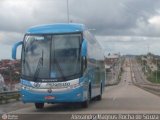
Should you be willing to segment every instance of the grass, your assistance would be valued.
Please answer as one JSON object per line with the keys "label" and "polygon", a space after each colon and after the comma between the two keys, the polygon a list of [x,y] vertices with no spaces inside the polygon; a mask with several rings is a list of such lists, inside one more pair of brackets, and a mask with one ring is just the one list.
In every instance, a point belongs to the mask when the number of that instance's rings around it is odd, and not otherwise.
{"label": "grass", "polygon": [[[148,80],[154,83],[160,83],[160,71],[156,71],[158,72],[155,71],[153,72],[151,72],[148,76]],[[157,77],[156,78],[156,76],[157,76]]]}

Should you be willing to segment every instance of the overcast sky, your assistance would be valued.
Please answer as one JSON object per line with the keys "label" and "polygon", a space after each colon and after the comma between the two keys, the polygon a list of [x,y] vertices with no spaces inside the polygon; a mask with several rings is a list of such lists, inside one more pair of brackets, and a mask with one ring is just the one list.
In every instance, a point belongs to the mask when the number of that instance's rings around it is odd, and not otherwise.
{"label": "overcast sky", "polygon": [[[160,0],[69,0],[69,5],[70,21],[78,23],[82,23],[91,29],[95,29],[96,30],[91,32],[96,36],[106,53],[111,52],[119,52],[123,54],[145,54],[149,51],[160,55]],[[23,35],[28,28],[34,25],[43,24],[65,22],[67,22],[67,0],[0,0],[0,59],[11,58],[11,48],[14,43],[23,39]]]}

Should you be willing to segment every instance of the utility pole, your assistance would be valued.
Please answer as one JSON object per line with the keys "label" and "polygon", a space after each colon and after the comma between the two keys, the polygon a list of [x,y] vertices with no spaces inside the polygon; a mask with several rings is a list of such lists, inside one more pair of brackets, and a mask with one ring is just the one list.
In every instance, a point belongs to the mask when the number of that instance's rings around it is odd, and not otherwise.
{"label": "utility pole", "polygon": [[68,23],[70,23],[69,12],[69,0],[67,0],[67,17]]}
{"label": "utility pole", "polygon": [[157,57],[156,59],[156,68],[157,66],[156,75],[156,83],[157,81],[157,73],[158,69],[157,62]]}

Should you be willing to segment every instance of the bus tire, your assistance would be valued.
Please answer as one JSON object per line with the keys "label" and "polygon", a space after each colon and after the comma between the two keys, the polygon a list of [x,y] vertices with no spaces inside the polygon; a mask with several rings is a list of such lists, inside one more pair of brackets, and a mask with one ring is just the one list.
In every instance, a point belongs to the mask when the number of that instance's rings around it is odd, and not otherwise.
{"label": "bus tire", "polygon": [[100,95],[99,95],[96,97],[98,101],[102,100],[102,84],[100,90]]}
{"label": "bus tire", "polygon": [[44,103],[35,103],[36,110],[37,109],[43,109],[44,107]]}
{"label": "bus tire", "polygon": [[84,108],[88,108],[91,98],[91,94],[90,90],[88,90],[87,99],[87,100],[81,103],[83,109]]}

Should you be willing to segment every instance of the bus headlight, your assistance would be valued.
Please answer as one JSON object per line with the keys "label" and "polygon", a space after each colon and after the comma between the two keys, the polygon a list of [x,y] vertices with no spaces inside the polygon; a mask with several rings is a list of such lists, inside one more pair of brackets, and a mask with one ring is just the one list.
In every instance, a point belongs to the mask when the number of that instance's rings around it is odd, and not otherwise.
{"label": "bus headlight", "polygon": [[78,84],[74,84],[69,87],[72,89],[77,88],[81,86],[81,84],[77,83]]}
{"label": "bus headlight", "polygon": [[21,85],[21,89],[24,90],[32,90],[32,87],[24,85]]}

